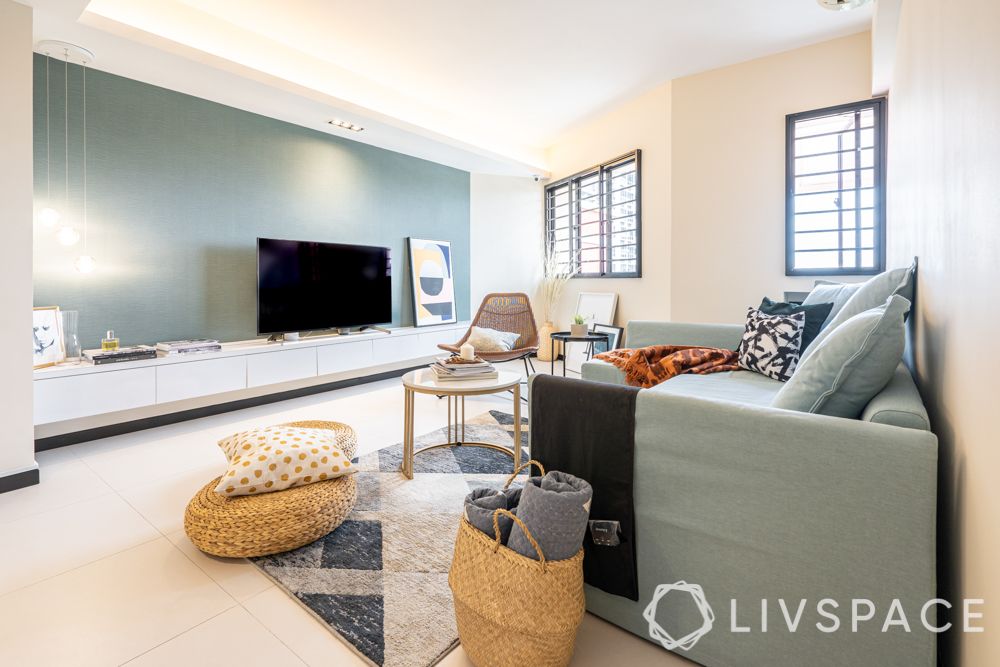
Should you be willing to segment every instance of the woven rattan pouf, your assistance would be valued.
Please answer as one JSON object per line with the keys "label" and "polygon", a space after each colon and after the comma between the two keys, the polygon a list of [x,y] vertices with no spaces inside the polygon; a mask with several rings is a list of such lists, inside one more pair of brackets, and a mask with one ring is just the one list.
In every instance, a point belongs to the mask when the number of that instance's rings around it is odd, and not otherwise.
{"label": "woven rattan pouf", "polygon": [[[309,543],[327,534],[340,525],[353,508],[356,500],[356,483],[353,474],[335,479],[253,496],[226,497],[214,491],[219,479],[212,480],[193,497],[186,508],[184,520],[185,531],[193,544],[206,553],[224,557],[253,557],[288,551]],[[337,442],[346,456],[353,458],[356,447],[356,438],[352,427],[337,422],[317,421],[301,421],[283,425],[307,428],[329,429],[335,432]]]}

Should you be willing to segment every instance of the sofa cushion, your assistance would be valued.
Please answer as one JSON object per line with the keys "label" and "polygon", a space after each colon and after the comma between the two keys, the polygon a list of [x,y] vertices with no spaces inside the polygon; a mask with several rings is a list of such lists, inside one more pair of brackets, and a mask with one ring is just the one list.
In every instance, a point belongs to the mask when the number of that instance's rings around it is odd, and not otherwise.
{"label": "sofa cushion", "polygon": [[892,294],[884,304],[854,316],[814,342],[812,352],[802,360],[795,373],[774,398],[773,407],[856,419],[868,403],[890,381],[901,359],[905,343],[904,318],[910,307],[910,301],[900,296]]}
{"label": "sofa cushion", "polygon": [[[837,297],[842,299],[844,294],[850,291],[850,296],[838,310],[836,302],[827,322],[821,332],[803,352],[803,360],[816,349],[819,342],[837,327],[856,315],[882,305],[891,295],[898,295],[912,303],[913,299],[916,265],[916,260],[908,267],[890,270],[877,275],[865,282],[855,286],[853,290],[846,289]],[[815,303],[808,298],[813,296],[812,292],[803,303]],[[818,285],[813,291],[819,290],[827,285]]]}
{"label": "sofa cushion", "polygon": [[723,400],[732,402],[763,406],[769,406],[784,383],[750,371],[729,371],[704,375],[685,374],[674,377],[648,390],[668,394],[690,396],[700,398]]}
{"label": "sofa cushion", "polygon": [[777,380],[786,381],[791,377],[800,358],[802,334],[805,324],[805,312],[800,312],[786,316],[776,315],[772,316],[752,307],[747,310],[745,329],[738,351],[738,362],[740,367],[757,372]]}
{"label": "sofa cushion", "polygon": [[837,283],[826,281],[817,281],[817,283],[802,302],[804,306],[818,305],[824,303],[831,303],[832,307],[821,327],[821,331],[826,328],[847,302],[861,287],[862,283],[851,284],[847,283]]}

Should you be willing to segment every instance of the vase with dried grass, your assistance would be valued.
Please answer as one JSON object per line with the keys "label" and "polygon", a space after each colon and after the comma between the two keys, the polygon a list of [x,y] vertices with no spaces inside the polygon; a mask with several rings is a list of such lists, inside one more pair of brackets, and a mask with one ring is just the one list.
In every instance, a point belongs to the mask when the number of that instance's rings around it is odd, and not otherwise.
{"label": "vase with dried grass", "polygon": [[556,307],[568,282],[576,272],[571,262],[561,261],[551,249],[544,254],[543,277],[539,284],[536,299],[543,322],[538,328],[539,345],[537,354],[537,358],[541,361],[552,361],[551,334],[558,330],[554,320]]}

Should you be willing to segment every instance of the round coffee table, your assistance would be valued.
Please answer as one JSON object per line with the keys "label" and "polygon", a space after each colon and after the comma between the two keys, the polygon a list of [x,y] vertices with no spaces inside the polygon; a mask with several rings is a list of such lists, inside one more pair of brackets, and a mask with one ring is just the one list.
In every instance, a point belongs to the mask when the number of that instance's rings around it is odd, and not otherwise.
{"label": "round coffee table", "polygon": [[[413,479],[413,461],[415,455],[433,449],[457,446],[472,446],[495,449],[513,457],[512,471],[519,466],[521,457],[520,374],[508,371],[499,371],[498,378],[448,381],[439,381],[432,369],[426,368],[407,372],[402,379],[404,390],[404,449],[401,470],[408,479]],[[465,397],[501,393],[509,390],[513,392],[514,446],[512,451],[498,444],[465,440]],[[414,438],[414,398],[416,393],[444,396],[448,399],[448,413],[447,442],[415,449]]]}
{"label": "round coffee table", "polygon": [[[570,331],[562,331],[550,334],[551,342],[551,351],[550,374],[554,375],[555,361],[556,357],[555,350],[556,341],[560,341],[564,343],[571,342],[587,342],[587,361],[593,357],[594,342],[605,341],[610,346],[611,334],[607,333],[593,332],[592,331],[583,336],[574,336]],[[564,359],[562,376],[566,376],[566,362],[565,344],[564,346]]]}

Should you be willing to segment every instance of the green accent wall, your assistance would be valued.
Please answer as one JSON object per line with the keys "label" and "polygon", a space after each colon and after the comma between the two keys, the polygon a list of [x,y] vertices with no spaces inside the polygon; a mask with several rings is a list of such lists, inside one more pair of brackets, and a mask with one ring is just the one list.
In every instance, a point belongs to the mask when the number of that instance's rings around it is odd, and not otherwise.
{"label": "green accent wall", "polygon": [[[80,275],[72,266],[83,250],[83,239],[70,249],[57,244],[54,231],[35,223],[34,264],[34,305],[53,305],[80,311],[81,343],[94,348],[106,329],[113,329],[125,344],[204,336],[236,341],[256,337],[256,237],[266,237],[390,246],[393,260],[393,326],[412,326],[413,318],[406,236],[450,240],[453,248],[458,318],[469,318],[469,239],[470,183],[466,172],[102,72],[87,70],[87,149],[88,253],[97,259],[97,271]],[[69,199],[65,203],[64,65],[54,58],[49,64],[50,162],[46,156],[46,59],[35,55],[35,196],[38,209],[49,202],[82,233],[83,159],[82,67],[69,66]]]}

